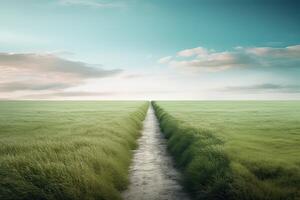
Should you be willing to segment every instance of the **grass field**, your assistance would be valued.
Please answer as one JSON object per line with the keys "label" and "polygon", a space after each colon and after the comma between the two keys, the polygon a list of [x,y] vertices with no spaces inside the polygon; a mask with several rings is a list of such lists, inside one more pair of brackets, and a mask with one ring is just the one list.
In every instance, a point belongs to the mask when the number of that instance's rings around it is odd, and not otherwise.
{"label": "grass field", "polygon": [[198,199],[247,199],[252,200],[267,199],[271,200],[282,199],[300,199],[300,101],[254,101],[180,102],[160,102],[153,103],[163,131],[168,139],[168,148],[175,158],[179,168],[183,171],[185,179],[184,186]]}
{"label": "grass field", "polygon": [[0,200],[35,199],[59,199],[64,200],[73,199],[99,199],[120,199],[119,191],[124,189],[128,182],[128,169],[132,154],[131,150],[136,146],[135,140],[138,136],[148,106],[147,102],[77,102],[17,101],[1,101],[0,106]]}

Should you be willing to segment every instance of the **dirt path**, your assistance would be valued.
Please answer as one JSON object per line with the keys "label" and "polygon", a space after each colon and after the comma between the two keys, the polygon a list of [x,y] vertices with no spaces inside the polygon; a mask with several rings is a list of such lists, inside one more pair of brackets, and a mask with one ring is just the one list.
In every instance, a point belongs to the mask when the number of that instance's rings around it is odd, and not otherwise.
{"label": "dirt path", "polygon": [[133,163],[130,170],[130,184],[128,189],[123,194],[123,198],[126,200],[187,200],[189,199],[182,189],[178,182],[180,178],[180,174],[175,169],[171,158],[167,151],[166,140],[160,131],[158,122],[155,115],[152,107],[150,106],[144,123],[144,127],[142,135],[138,141],[139,147],[134,153]]}

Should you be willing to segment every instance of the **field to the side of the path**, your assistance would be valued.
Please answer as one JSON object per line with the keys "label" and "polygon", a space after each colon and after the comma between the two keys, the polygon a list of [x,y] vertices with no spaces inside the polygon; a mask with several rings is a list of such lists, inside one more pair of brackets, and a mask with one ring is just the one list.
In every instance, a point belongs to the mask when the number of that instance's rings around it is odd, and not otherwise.
{"label": "field to the side of the path", "polygon": [[184,173],[186,186],[198,199],[221,199],[225,198],[236,199],[300,199],[300,101],[248,101],[184,102],[166,102],[162,101],[153,103],[162,128],[168,139],[168,146],[171,152],[175,157],[178,165]]}
{"label": "field to the side of the path", "polygon": [[61,199],[65,200],[72,199],[120,199],[119,191],[125,188],[128,182],[128,170],[132,154],[131,150],[135,147],[137,138],[148,106],[147,102],[95,102],[63,101],[59,102],[37,101],[1,101],[0,106],[0,199]]}

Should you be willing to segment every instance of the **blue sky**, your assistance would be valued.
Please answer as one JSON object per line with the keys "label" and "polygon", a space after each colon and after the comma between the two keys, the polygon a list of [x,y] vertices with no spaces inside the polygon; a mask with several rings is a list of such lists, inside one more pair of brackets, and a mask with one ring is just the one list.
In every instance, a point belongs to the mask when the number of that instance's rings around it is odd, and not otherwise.
{"label": "blue sky", "polygon": [[125,1],[103,0],[29,0],[25,1],[9,0],[1,2],[0,15],[0,67],[2,71],[0,82],[0,98],[19,99],[25,98],[89,99],[300,99],[300,82],[297,78],[300,74],[300,25],[299,1],[267,0],[256,1],[218,0],[131,0]]}

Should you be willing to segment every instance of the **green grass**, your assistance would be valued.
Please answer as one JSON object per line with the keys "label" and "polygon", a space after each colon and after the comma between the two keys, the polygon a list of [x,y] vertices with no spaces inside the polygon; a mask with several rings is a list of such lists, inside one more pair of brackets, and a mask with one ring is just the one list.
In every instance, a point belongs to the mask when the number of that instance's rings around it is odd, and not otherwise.
{"label": "green grass", "polygon": [[131,150],[136,147],[136,141],[148,106],[147,102],[73,102],[69,101],[53,102],[41,101],[37,102],[25,101],[1,101],[0,106],[0,200],[36,199],[59,199],[63,200],[102,199],[120,199],[120,191],[127,187],[128,179],[128,170],[132,154]]}
{"label": "green grass", "polygon": [[185,179],[184,186],[198,199],[245,199],[254,200],[267,199],[271,200],[282,199],[300,199],[300,101],[250,101],[182,102],[162,102],[154,102],[154,106],[163,131],[168,139],[168,148],[175,158],[179,168],[183,171]]}

